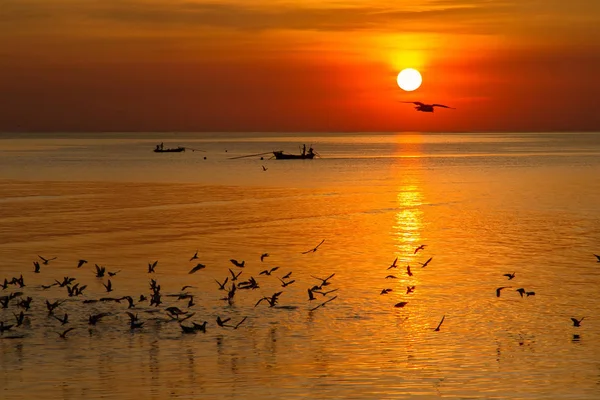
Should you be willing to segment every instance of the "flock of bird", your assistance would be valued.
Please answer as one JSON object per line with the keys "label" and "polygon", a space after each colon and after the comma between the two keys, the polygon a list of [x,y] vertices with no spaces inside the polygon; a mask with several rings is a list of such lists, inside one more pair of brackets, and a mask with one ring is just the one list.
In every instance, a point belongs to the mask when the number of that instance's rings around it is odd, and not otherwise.
{"label": "flock of bird", "polygon": [[[127,315],[129,328],[133,331],[139,331],[150,319],[161,323],[174,322],[178,324],[183,334],[206,333],[208,321],[200,323],[192,321],[195,314],[195,298],[198,294],[189,290],[197,288],[191,285],[182,286],[180,292],[165,294],[158,280],[154,278],[158,265],[158,261],[148,262],[149,292],[134,296],[128,295],[124,296],[108,297],[115,289],[113,281],[120,271],[108,271],[105,266],[95,264],[93,271],[97,279],[102,279],[101,283],[106,293],[105,297],[89,298],[86,291],[88,285],[78,281],[76,277],[66,276],[50,283],[36,286],[30,292],[22,273],[19,277],[5,278],[0,285],[0,289],[8,294],[0,295],[0,338],[20,338],[25,336],[25,328],[31,327],[33,318],[32,307],[45,307],[48,319],[57,321],[54,331],[59,338],[66,339],[68,334],[74,330],[88,327],[89,335],[93,334],[93,327],[109,316],[122,314]],[[251,292],[260,288],[257,278],[251,275],[244,279],[248,270],[245,260],[229,259],[234,269],[228,268],[228,275],[222,280],[214,279],[220,291],[226,292],[221,300],[232,306],[241,291]],[[295,310],[299,307],[288,305],[280,306],[278,302],[285,289],[296,282],[292,277],[292,271],[276,276],[281,267],[275,266],[261,270],[258,275],[284,288],[268,296],[262,296],[257,299],[254,308],[266,303],[271,308]],[[335,274],[331,274],[325,278],[311,276],[315,281],[307,290],[308,296],[309,312],[313,312],[334,300],[338,296],[326,297],[339,289],[328,289]],[[93,308],[85,317],[73,322],[70,314],[63,309],[67,302],[79,301],[83,305],[115,304],[111,311],[99,312]],[[217,315],[215,320],[217,327],[238,330],[249,317],[245,316],[235,323],[231,318]],[[49,263],[58,257],[46,258],[38,255],[39,260],[33,261],[33,274],[43,274],[52,269]],[[65,290],[65,298],[54,300],[33,298],[37,293],[61,289]],[[187,274],[195,274],[205,269],[207,265],[197,262],[200,258],[197,251],[188,261],[194,264]],[[168,297],[177,301],[187,301],[187,308],[164,303]],[[74,267],[76,271],[88,264],[87,260],[81,258]],[[315,253],[326,240],[322,240],[318,245],[300,254]],[[138,311],[152,315],[161,314],[142,321],[139,316]],[[7,320],[5,316],[8,309],[13,309],[14,322]],[[263,253],[260,257],[261,264],[269,257],[269,253]],[[318,298],[314,295],[320,295],[322,300],[315,305],[309,305]],[[123,310],[122,304],[126,304],[127,308]],[[68,323],[69,329],[63,330]]]}
{"label": "flock of bird", "polygon": [[[86,305],[101,303],[127,304],[127,309],[104,312],[90,312],[87,317],[76,326],[70,326],[67,330],[55,331],[59,338],[66,339],[69,332],[81,327],[81,323],[86,323],[90,328],[98,324],[103,318],[122,312],[129,318],[129,328],[133,331],[143,328],[146,321],[141,321],[138,314],[131,311],[139,309],[148,314],[164,313],[162,317],[152,318],[160,322],[174,322],[179,325],[183,334],[206,332],[208,321],[200,323],[191,320],[196,314],[192,308],[197,304],[193,301],[196,295],[188,291],[196,287],[189,285],[184,285],[178,293],[164,294],[157,279],[150,278],[149,293],[139,295],[135,301],[133,296],[87,298],[85,291],[89,285],[80,283],[75,277],[65,276],[60,280],[56,279],[51,283],[33,288],[36,292],[59,288],[65,288],[67,298],[51,301],[45,299],[44,304],[47,311],[47,317],[57,321],[56,329],[72,323],[68,312],[58,312],[67,300],[76,301],[80,296],[86,298],[80,302]],[[0,296],[0,311],[13,308],[14,323],[5,320],[2,312],[0,323],[0,337],[9,338],[24,337],[24,332],[18,333],[19,328],[31,325],[30,314],[32,303],[43,303],[38,298],[35,302],[33,297],[25,292],[27,286],[22,273],[19,277],[5,278],[0,285],[0,289],[8,294]],[[246,261],[229,260],[236,270],[228,268],[229,275],[222,280],[214,279],[220,291],[226,292],[221,299],[229,305],[234,304],[238,291],[252,291],[260,288],[259,282],[252,274],[247,278],[240,277],[246,270]],[[290,271],[280,276],[272,276],[282,268],[274,265],[257,273],[267,279],[277,279],[284,290],[280,290],[268,296],[260,296],[255,303],[254,308],[266,304],[269,308],[290,309],[297,309],[297,306],[279,306],[279,300],[285,289],[296,282]],[[338,295],[328,296],[339,289],[329,289],[334,273],[324,278],[311,275],[315,282],[307,290],[309,305],[320,295],[323,300],[313,307],[308,308],[311,313],[336,299]],[[94,264],[95,277],[99,279],[109,278],[102,284],[107,294],[114,291],[113,279],[120,271],[109,271],[102,265]],[[217,326],[237,330],[248,319],[248,315],[234,323],[230,317],[221,318],[218,314],[215,321]],[[33,261],[33,273],[41,275],[57,257],[47,258],[38,255],[39,260]],[[165,297],[188,301],[186,310],[173,305],[162,307]],[[194,274],[206,268],[205,264],[199,263],[198,250],[188,261],[196,263],[187,274]],[[522,297],[534,296],[536,292],[521,287],[514,290]],[[155,274],[158,261],[148,263],[147,274]],[[326,240],[322,240],[317,246],[301,253],[301,255],[315,253]],[[577,318],[572,316],[573,327],[580,327],[585,317]],[[399,269],[398,256],[386,270]],[[517,272],[503,274],[510,282],[517,278]],[[405,288],[407,297],[416,290],[415,285],[409,285]],[[77,261],[76,270],[82,268],[89,261],[81,259]],[[503,290],[514,286],[501,286],[496,289],[496,296],[500,297]],[[419,263],[422,269],[427,267],[434,258],[430,256],[425,262]],[[403,308],[408,304],[408,300],[395,303],[394,308]],[[425,250],[427,245],[423,244],[414,249],[413,255]],[[386,295],[395,290],[389,287],[381,290],[380,295]],[[408,264],[405,269],[407,277],[415,275]],[[434,331],[439,331],[446,317],[444,315]],[[269,253],[260,254],[260,263],[269,257]],[[396,275],[388,274],[385,279],[399,279]],[[11,336],[4,334],[8,331],[16,333]],[[594,255],[600,264],[600,255]]]}

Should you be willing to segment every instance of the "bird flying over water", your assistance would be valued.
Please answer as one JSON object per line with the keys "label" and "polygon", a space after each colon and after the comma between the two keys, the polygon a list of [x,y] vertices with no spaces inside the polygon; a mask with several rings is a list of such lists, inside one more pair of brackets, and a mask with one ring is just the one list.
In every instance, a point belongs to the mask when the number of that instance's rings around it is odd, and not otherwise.
{"label": "bird flying over water", "polygon": [[496,289],[496,293],[497,297],[500,297],[501,291],[502,290],[506,288],[512,288],[509,286],[505,287],[500,287]]}
{"label": "bird flying over water", "polygon": [[230,262],[236,266],[242,268],[245,266],[245,261],[238,262],[238,261],[234,259],[230,259]]}
{"label": "bird flying over water", "polygon": [[279,269],[279,267],[273,267],[273,268],[266,270],[261,271],[259,274],[260,275],[268,275],[266,276],[273,274],[271,273]]}
{"label": "bird flying over water", "polygon": [[323,239],[317,246],[311,249],[301,253],[301,254],[305,254],[313,252],[313,253],[316,252],[319,247],[324,243],[325,239]]}
{"label": "bird flying over water", "polygon": [[195,254],[191,257],[189,261],[191,262],[192,260],[197,259],[198,259],[198,250],[196,250]]}
{"label": "bird flying over water", "polygon": [[388,270],[393,268],[397,268],[397,265],[398,257],[396,257],[392,264],[386,269]]}
{"label": "bird flying over water", "polygon": [[509,279],[507,280],[512,280],[515,276],[516,272],[511,273],[513,274],[507,273],[508,274],[503,274],[503,276],[505,276]]}
{"label": "bird flying over water", "polygon": [[157,266],[158,260],[152,263],[148,263],[148,273],[154,273],[155,271],[155,267]]}
{"label": "bird flying over water", "polygon": [[582,322],[585,317],[580,318],[582,319],[577,320],[577,319],[572,317],[571,319],[573,322],[573,326],[576,327],[580,327],[581,322]]}
{"label": "bird flying over water", "polygon": [[84,259],[80,259],[78,262],[77,268],[79,268],[84,265],[84,264],[88,262],[88,261]]}
{"label": "bird flying over water", "polygon": [[423,268],[427,266],[432,260],[432,257],[430,257],[425,263],[421,263],[422,267]]}
{"label": "bird flying over water", "polygon": [[262,164],[262,169],[263,171],[267,171],[269,169],[267,168],[263,165]]}
{"label": "bird flying over water", "polygon": [[261,262],[263,262],[264,258],[269,257],[269,253],[263,253],[260,257]]}
{"label": "bird flying over water", "polygon": [[434,107],[439,107],[443,108],[454,109],[455,108],[446,105],[440,104],[425,104],[421,102],[416,101],[410,102],[412,101],[403,101],[403,103],[407,103],[414,104],[416,105],[415,109],[418,111],[425,112],[434,112]]}
{"label": "bird flying over water", "polygon": [[54,258],[47,259],[39,255],[37,256],[42,260],[44,265],[48,265],[49,262],[53,260],[57,259],[57,257],[52,257]]}
{"label": "bird flying over water", "polygon": [[422,250],[427,246],[423,244],[419,246],[415,249],[413,254],[417,254],[418,251]]}
{"label": "bird flying over water", "polygon": [[440,328],[443,322],[444,322],[445,316],[445,314],[442,319],[438,325],[437,328],[434,329],[434,331],[440,331]]}
{"label": "bird flying over water", "polygon": [[597,262],[599,262],[600,264],[600,255],[595,254],[593,255],[597,258]]}
{"label": "bird flying over water", "polygon": [[34,273],[40,273],[40,266],[39,262],[35,261],[33,261],[34,267]]}
{"label": "bird flying over water", "polygon": [[207,267],[203,264],[200,263],[195,266],[195,267],[190,270],[188,274],[192,274],[202,269],[206,268]]}

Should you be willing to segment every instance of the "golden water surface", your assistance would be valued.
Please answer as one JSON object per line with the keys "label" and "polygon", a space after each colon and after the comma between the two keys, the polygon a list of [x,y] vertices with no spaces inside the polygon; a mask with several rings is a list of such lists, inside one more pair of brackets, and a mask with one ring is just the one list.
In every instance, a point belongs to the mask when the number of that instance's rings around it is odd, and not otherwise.
{"label": "golden water surface", "polygon": [[[15,324],[19,298],[33,297],[23,325],[0,334],[0,399],[197,398],[311,398],[386,399],[391,398],[600,399],[600,266],[594,254],[600,254],[600,134],[528,135],[399,135],[292,137],[283,136],[211,138],[190,135],[170,142],[207,151],[178,154],[152,154],[156,140],[131,136],[84,139],[80,137],[0,137],[0,283],[22,275],[26,286],[9,285],[0,295],[22,292],[0,311],[4,325]],[[278,161],[256,157],[231,160],[233,156],[283,149],[293,153],[302,142],[311,142],[322,157],[311,161]],[[215,281],[231,280],[229,269],[257,280],[260,288],[237,291],[231,305]],[[208,322],[206,333],[186,334],[164,309],[172,305],[193,314],[184,324]],[[68,297],[66,287],[41,288],[71,276],[87,287],[81,296]],[[150,278],[160,283],[163,303],[156,307],[138,298],[150,294]],[[64,326],[48,312],[44,301],[66,300],[53,314],[68,313],[70,322]],[[335,273],[321,291],[338,290],[309,301],[307,289]],[[83,304],[83,300],[128,296],[135,300],[135,308],[127,310],[127,301]],[[217,315],[236,323],[247,317],[237,330],[216,325]],[[144,327],[131,330],[126,310],[137,314]],[[196,305],[167,295],[181,293],[185,284]],[[97,279],[94,263],[119,274]],[[258,299],[282,291],[276,308]],[[54,259],[35,273],[33,263],[41,256]],[[95,325],[88,325],[89,314],[110,313]],[[283,288],[279,279],[290,271],[293,284]],[[246,260],[243,268],[234,266],[229,259]],[[148,273],[148,263],[158,260],[155,273]],[[188,273],[199,261],[207,268]],[[536,294],[520,297],[519,287]],[[269,277],[258,273],[279,266]],[[586,318],[575,328],[571,318]],[[310,310],[337,295],[335,299],[314,311]],[[58,333],[74,326],[63,340]],[[115,291],[105,291],[109,278]],[[509,286],[497,297],[495,288]],[[301,254],[322,242],[317,251]],[[78,259],[89,260],[78,270]],[[515,272],[514,280],[502,275]],[[397,268],[388,269],[397,257]]]}

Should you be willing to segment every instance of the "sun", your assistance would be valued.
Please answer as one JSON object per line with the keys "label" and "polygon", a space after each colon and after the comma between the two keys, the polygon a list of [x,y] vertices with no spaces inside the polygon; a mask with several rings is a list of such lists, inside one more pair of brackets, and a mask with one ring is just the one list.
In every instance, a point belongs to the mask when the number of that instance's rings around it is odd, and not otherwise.
{"label": "sun", "polygon": [[406,91],[413,91],[420,87],[422,80],[421,74],[416,69],[408,68],[403,70],[398,74],[397,78],[397,82],[400,88]]}

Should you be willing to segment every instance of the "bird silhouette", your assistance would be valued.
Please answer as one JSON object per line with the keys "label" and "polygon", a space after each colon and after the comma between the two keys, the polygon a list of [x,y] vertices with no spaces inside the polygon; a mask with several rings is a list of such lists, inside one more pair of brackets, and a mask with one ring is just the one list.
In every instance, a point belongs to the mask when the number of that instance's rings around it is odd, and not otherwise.
{"label": "bird silhouette", "polygon": [[286,287],[294,283],[296,281],[294,280],[286,281],[282,280],[284,279],[278,278],[282,284],[281,286],[285,288]]}
{"label": "bird silhouette", "polygon": [[71,327],[61,333],[60,332],[56,332],[59,336],[60,338],[64,339],[68,338],[66,337],[69,332],[77,328],[73,327]]}
{"label": "bird silhouette", "polygon": [[221,283],[217,280],[215,278],[215,282],[219,285],[219,290],[226,290],[225,286],[228,281],[229,278],[227,276],[224,281]]}
{"label": "bird silhouette", "polygon": [[432,260],[433,257],[431,257],[424,263],[420,263],[422,266],[422,268],[426,267]]}
{"label": "bird silhouette", "polygon": [[270,276],[272,273],[273,272],[279,269],[279,267],[273,267],[273,268],[266,270],[261,271],[259,274],[260,275],[265,275]]}
{"label": "bird silhouette", "polygon": [[516,272],[511,273],[513,274],[507,273],[508,274],[503,274],[503,276],[505,276],[509,279],[507,280],[512,280],[515,276]]}
{"label": "bird silhouette", "polygon": [[263,165],[262,164],[262,169],[263,171],[267,171],[269,169],[267,168]]}
{"label": "bird silhouette", "polygon": [[290,277],[292,273],[293,272],[288,272],[288,273],[284,275],[281,279],[286,279],[290,278]]}
{"label": "bird silhouette", "polygon": [[577,320],[577,319],[572,317],[571,319],[573,323],[573,326],[576,327],[580,327],[581,322],[582,322],[585,317],[580,318],[582,319]]}
{"label": "bird silhouette", "polygon": [[198,259],[198,250],[196,250],[195,254],[191,257],[189,261],[191,262],[193,260]]}
{"label": "bird silhouette", "polygon": [[525,289],[524,288],[520,288],[515,290],[518,292],[519,292],[520,296],[523,297],[525,293]]}
{"label": "bird silhouette", "polygon": [[595,254],[593,255],[597,258],[597,262],[600,263],[600,255],[597,255]]}
{"label": "bird silhouette", "polygon": [[242,273],[242,271],[240,271],[240,272],[236,274],[230,269],[229,270],[229,271],[232,277],[232,282],[237,280],[238,278]]}
{"label": "bird silhouette", "polygon": [[411,271],[410,265],[407,265],[407,269],[406,269],[408,277],[409,276],[413,276],[413,273]]}
{"label": "bird silhouette", "polygon": [[400,302],[396,304],[393,306],[397,308],[402,308],[408,304],[408,302]]}
{"label": "bird silhouette", "polygon": [[158,260],[152,263],[148,263],[148,273],[155,273],[155,269],[157,265],[158,261]]}
{"label": "bird silhouette", "polygon": [[84,259],[80,259],[78,262],[77,268],[79,268],[84,265],[84,264],[88,262],[88,261]]}
{"label": "bird silhouette", "polygon": [[230,259],[230,262],[236,266],[242,268],[245,266],[245,261],[238,262],[238,261],[234,259]]}
{"label": "bird silhouette", "polygon": [[311,249],[301,253],[302,254],[312,253],[316,252],[319,247],[324,243],[325,239],[323,239],[317,246]]}
{"label": "bird silhouette", "polygon": [[392,292],[392,289],[390,288],[385,288],[387,289],[383,289],[380,294],[380,295],[389,294],[387,293]]}
{"label": "bird silhouette", "polygon": [[264,258],[269,257],[269,253],[263,253],[260,257],[261,262],[263,262]]}
{"label": "bird silhouette", "polygon": [[501,291],[502,290],[506,288],[511,288],[511,286],[507,286],[505,287],[500,287],[496,289],[496,296],[499,297],[500,297]]}
{"label": "bird silhouette", "polygon": [[47,259],[39,255],[37,256],[42,260],[44,265],[48,265],[49,262],[53,260],[57,259],[57,257],[55,257]]}
{"label": "bird silhouette", "polygon": [[110,292],[113,291],[112,284],[111,280],[109,279],[107,283],[108,284],[104,284],[103,282],[104,287],[106,288],[106,292]]}
{"label": "bird silhouette", "polygon": [[225,323],[231,320],[231,318],[227,318],[223,320],[219,317],[221,316],[217,316],[217,317],[216,321],[218,326],[223,327],[230,327],[230,325],[225,325]]}
{"label": "bird silhouette", "polygon": [[413,254],[417,254],[418,251],[423,250],[424,250],[424,249],[427,245],[426,245],[423,244],[419,246],[415,249]]}
{"label": "bird silhouette", "polygon": [[528,291],[530,292],[526,292],[524,293],[528,296],[527,297],[535,295],[535,292],[533,291]]}
{"label": "bird silhouette", "polygon": [[238,329],[241,324],[242,326],[242,324],[247,318],[247,317],[246,315],[243,319],[234,326],[233,327],[234,330]]}
{"label": "bird silhouette", "polygon": [[386,279],[399,279],[395,276],[393,275],[389,275],[384,278]]}
{"label": "bird silhouette", "polygon": [[40,273],[40,266],[39,262],[35,261],[33,262],[34,266],[34,273]]}
{"label": "bird silhouette", "polygon": [[312,309],[310,309],[310,311],[314,311],[321,307],[327,306],[326,305],[326,304],[336,299],[338,297],[336,296],[333,297],[320,304]]}
{"label": "bird silhouette", "polygon": [[445,314],[442,319],[438,325],[434,330],[435,331],[440,331],[440,328],[445,319]]}
{"label": "bird silhouette", "polygon": [[396,257],[392,264],[386,269],[388,270],[393,268],[397,268],[397,265],[398,257]]}
{"label": "bird silhouette", "polygon": [[418,111],[425,112],[434,112],[434,108],[437,107],[452,109],[455,109],[452,107],[450,107],[446,105],[440,104],[426,104],[421,102],[415,101],[403,101],[403,103],[408,103],[416,105],[415,109]]}
{"label": "bird silhouette", "polygon": [[195,267],[190,270],[188,274],[192,274],[202,269],[206,268],[206,266],[204,264],[198,263]]}

